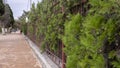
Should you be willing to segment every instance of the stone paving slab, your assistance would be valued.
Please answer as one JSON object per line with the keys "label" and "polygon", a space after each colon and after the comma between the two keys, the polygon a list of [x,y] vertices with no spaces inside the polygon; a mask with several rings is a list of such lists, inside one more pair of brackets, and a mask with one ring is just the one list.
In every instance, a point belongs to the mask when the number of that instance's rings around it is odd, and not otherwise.
{"label": "stone paving slab", "polygon": [[23,35],[19,34],[8,34],[4,35],[0,35],[0,68],[41,68],[40,62],[39,61],[34,53],[25,39]]}

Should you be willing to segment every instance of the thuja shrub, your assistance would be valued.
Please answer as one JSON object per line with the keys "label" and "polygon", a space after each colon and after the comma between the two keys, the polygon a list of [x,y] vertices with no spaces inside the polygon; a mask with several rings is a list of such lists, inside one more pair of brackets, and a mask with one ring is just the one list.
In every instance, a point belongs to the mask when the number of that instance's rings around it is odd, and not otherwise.
{"label": "thuja shrub", "polygon": [[90,0],[89,3],[91,6],[91,7],[88,12],[88,14],[84,17],[79,14],[76,15],[71,17],[71,20],[67,21],[65,25],[65,34],[63,37],[63,41],[65,45],[65,47],[64,49],[67,56],[67,60],[66,65],[67,68],[119,68],[120,66],[119,60],[120,60],[118,56],[119,50],[120,50],[119,47],[120,46],[118,41],[120,41],[117,37],[119,37],[119,25],[120,19],[119,21],[120,16],[118,15],[120,15],[118,5],[119,7],[120,3],[114,0],[107,0],[109,1],[104,0],[100,0],[98,1],[94,0]]}

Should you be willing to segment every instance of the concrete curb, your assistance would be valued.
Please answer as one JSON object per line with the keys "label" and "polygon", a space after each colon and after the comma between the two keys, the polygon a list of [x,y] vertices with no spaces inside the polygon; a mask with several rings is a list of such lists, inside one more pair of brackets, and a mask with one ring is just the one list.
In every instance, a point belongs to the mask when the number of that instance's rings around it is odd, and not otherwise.
{"label": "concrete curb", "polygon": [[32,42],[29,38],[24,35],[24,36],[26,40],[27,41],[34,52],[39,60],[41,64],[42,68],[59,68],[47,55],[46,53],[41,53],[41,50],[37,47],[35,43]]}

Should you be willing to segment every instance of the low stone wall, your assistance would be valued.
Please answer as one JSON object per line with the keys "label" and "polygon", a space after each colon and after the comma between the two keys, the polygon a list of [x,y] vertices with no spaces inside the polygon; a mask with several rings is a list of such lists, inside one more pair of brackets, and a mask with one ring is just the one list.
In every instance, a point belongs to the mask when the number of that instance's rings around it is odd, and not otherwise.
{"label": "low stone wall", "polygon": [[41,54],[41,50],[40,50],[38,46],[37,48],[37,45],[31,41],[28,37],[24,36],[25,38],[28,42],[30,46],[33,50],[40,62],[42,66],[42,68],[60,68],[47,56],[46,52],[42,53]]}

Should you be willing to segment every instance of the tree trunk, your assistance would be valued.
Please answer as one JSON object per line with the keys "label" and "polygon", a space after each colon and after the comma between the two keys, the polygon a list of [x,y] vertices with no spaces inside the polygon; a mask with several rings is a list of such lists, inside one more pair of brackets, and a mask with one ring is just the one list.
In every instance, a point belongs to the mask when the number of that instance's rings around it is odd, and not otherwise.
{"label": "tree trunk", "polygon": [[5,35],[5,29],[6,28],[2,27],[2,34]]}

